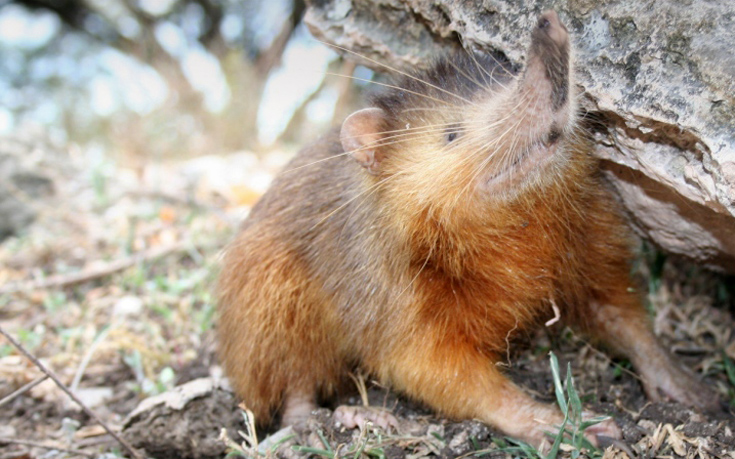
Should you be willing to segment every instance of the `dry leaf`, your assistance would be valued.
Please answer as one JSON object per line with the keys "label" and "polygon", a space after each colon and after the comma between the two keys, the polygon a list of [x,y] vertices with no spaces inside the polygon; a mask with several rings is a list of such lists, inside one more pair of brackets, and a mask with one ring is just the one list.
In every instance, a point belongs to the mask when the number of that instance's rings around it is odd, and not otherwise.
{"label": "dry leaf", "polygon": [[159,211],[159,219],[166,223],[171,223],[175,221],[176,217],[176,213],[175,209],[169,206],[162,206]]}
{"label": "dry leaf", "polygon": [[663,428],[663,424],[659,424],[655,431],[651,436],[650,440],[652,448],[652,452],[656,453],[659,451],[666,437],[666,432]]}
{"label": "dry leaf", "polygon": [[78,440],[99,436],[107,434],[107,431],[100,425],[91,425],[82,427],[75,432],[74,438]]}
{"label": "dry leaf", "polygon": [[671,446],[675,453],[680,456],[685,456],[687,451],[685,444],[685,437],[679,432],[674,429],[671,424],[666,424],[665,428],[669,435],[667,443]]}

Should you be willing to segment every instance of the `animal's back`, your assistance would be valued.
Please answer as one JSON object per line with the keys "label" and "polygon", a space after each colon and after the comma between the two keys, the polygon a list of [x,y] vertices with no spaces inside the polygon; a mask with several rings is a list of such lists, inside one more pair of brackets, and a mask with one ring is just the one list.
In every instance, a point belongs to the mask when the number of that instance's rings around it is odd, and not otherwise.
{"label": "animal's back", "polygon": [[[274,410],[280,407],[290,388],[330,395],[345,376],[356,356],[354,330],[346,326],[345,311],[370,296],[369,307],[379,302],[379,293],[365,290],[368,285],[384,292],[391,287],[379,285],[381,264],[388,259],[382,248],[391,242],[380,237],[379,220],[365,225],[365,213],[375,217],[369,186],[358,174],[360,167],[344,155],[338,139],[331,132],[297,154],[254,207],[226,253],[218,284],[220,355],[236,391],[241,395],[260,423],[268,423]],[[369,313],[363,309],[359,316]]]}

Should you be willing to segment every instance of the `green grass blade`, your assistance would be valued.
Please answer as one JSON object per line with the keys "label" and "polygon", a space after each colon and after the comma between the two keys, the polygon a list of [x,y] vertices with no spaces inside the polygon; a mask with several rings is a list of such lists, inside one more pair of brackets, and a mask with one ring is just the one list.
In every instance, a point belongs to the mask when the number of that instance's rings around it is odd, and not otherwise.
{"label": "green grass blade", "polygon": [[558,360],[554,353],[550,351],[550,359],[552,374],[554,382],[555,392],[558,404],[564,414],[566,415],[568,409],[564,394],[563,386],[561,382]]}
{"label": "green grass blade", "polygon": [[566,415],[564,421],[555,438],[551,448],[548,453],[545,457],[545,459],[556,459],[559,453],[560,446],[564,438],[564,434],[565,430],[564,428],[568,419]]}
{"label": "green grass blade", "polygon": [[731,385],[735,386],[735,365],[731,359],[727,355],[723,350],[722,354],[722,358],[725,370],[729,381]]}
{"label": "green grass blade", "polygon": [[301,452],[311,454],[328,458],[334,459],[334,452],[318,448],[309,447],[307,446],[295,445],[291,448],[297,452]]}
{"label": "green grass blade", "polygon": [[382,448],[372,448],[365,451],[365,455],[366,454],[371,457],[374,457],[378,459],[386,459],[385,450],[381,447]]}
{"label": "green grass blade", "polygon": [[538,451],[532,446],[525,442],[508,437],[506,437],[507,442],[516,446],[509,446],[501,448],[498,450],[509,454],[522,453],[526,458],[533,459],[538,459],[540,456]]}
{"label": "green grass blade", "polygon": [[316,432],[326,449],[329,453],[333,453],[333,451],[329,443],[325,437],[323,432],[319,428]]}
{"label": "green grass blade", "polygon": [[583,431],[589,427],[600,423],[609,419],[610,419],[610,416],[596,416],[598,417],[591,418],[584,421],[580,423],[580,430]]}
{"label": "green grass blade", "polygon": [[578,424],[581,419],[581,414],[583,410],[581,401],[577,391],[574,385],[574,381],[572,375],[571,365],[569,362],[567,369],[566,387],[568,396],[569,404],[572,408],[570,418],[574,424]]}

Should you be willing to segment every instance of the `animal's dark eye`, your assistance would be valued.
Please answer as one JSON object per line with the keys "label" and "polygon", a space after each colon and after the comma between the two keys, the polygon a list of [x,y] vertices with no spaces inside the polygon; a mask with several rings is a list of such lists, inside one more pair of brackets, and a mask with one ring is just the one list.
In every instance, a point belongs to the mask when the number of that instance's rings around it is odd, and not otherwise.
{"label": "animal's dark eye", "polygon": [[552,129],[549,134],[547,139],[547,143],[549,144],[553,144],[557,142],[561,136],[561,132],[557,129]]}
{"label": "animal's dark eye", "polygon": [[463,132],[463,129],[461,123],[452,123],[445,128],[444,135],[444,139],[447,144],[451,143],[457,139]]}

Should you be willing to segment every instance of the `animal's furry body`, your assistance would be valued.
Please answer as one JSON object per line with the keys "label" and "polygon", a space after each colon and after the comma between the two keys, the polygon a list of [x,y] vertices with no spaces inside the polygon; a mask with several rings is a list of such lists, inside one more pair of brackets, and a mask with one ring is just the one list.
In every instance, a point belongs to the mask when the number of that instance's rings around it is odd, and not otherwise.
{"label": "animal's furry body", "polygon": [[[438,64],[419,80],[406,78],[395,89],[373,99],[371,108],[346,120],[341,133],[332,132],[298,154],[252,211],[226,256],[220,282],[219,330],[222,360],[235,389],[260,422],[267,422],[278,408],[285,406],[288,423],[303,414],[298,406],[312,407],[318,395],[328,398],[356,365],[382,381],[454,418],[479,418],[511,434],[537,443],[561,416],[554,409],[533,401],[505,378],[495,364],[505,358],[509,337],[553,317],[552,302],[561,309],[561,318],[630,357],[637,366],[654,359],[659,362],[642,371],[650,397],[663,393],[698,406],[707,404],[688,393],[700,386],[686,374],[681,374],[651,334],[646,314],[629,278],[630,240],[617,203],[601,184],[588,145],[575,134],[574,99],[568,73],[569,52],[566,31],[553,13],[545,14],[547,30],[535,30],[526,71],[520,78],[490,58],[463,58]],[[590,434],[620,435],[613,423],[606,423]]]}

